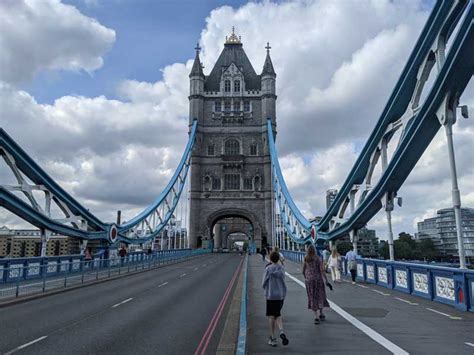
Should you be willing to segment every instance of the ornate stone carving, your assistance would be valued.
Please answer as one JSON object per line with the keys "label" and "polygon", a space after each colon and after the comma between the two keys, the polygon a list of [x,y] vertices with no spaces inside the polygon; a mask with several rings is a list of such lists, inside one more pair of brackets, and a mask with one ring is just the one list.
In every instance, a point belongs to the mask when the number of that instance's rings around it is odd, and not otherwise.
{"label": "ornate stone carving", "polygon": [[395,274],[396,286],[402,287],[403,288],[408,288],[407,271],[401,270],[396,270]]}
{"label": "ornate stone carving", "polygon": [[388,282],[387,273],[387,269],[384,267],[379,267],[378,270],[378,280],[381,282],[386,283]]}
{"label": "ornate stone carving", "polygon": [[447,299],[453,301],[455,300],[455,294],[454,281],[453,279],[444,277],[436,276],[435,278],[436,292],[436,296]]}
{"label": "ornate stone carving", "polygon": [[23,265],[15,264],[9,266],[9,278],[15,278],[19,277],[22,269]]}
{"label": "ornate stone carving", "polygon": [[428,278],[426,274],[417,273],[413,273],[413,281],[414,289],[415,291],[423,293],[428,294]]}

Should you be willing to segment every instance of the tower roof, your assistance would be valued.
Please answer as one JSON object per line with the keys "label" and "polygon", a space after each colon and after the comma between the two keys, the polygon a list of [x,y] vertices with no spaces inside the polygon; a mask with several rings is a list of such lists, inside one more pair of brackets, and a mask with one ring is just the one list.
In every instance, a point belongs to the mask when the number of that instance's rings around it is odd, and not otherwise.
{"label": "tower roof", "polygon": [[271,75],[276,76],[276,75],[270,56],[270,51],[269,51],[271,47],[270,47],[268,42],[267,41],[267,45],[265,48],[267,49],[267,53],[263,68],[261,76],[267,75]]}
{"label": "tower roof", "polygon": [[222,71],[228,68],[233,63],[242,71],[245,83],[245,88],[248,90],[261,90],[261,83],[260,76],[257,75],[244,50],[240,38],[235,35],[234,30],[232,35],[226,38],[224,48],[219,57],[211,72],[205,81],[205,91],[219,91]]}
{"label": "tower roof", "polygon": [[199,44],[198,42],[196,49],[195,47],[196,53],[196,54],[191,72],[189,76],[189,77],[196,76],[200,76],[204,78],[205,77],[199,56],[199,53],[201,49],[199,46]]}

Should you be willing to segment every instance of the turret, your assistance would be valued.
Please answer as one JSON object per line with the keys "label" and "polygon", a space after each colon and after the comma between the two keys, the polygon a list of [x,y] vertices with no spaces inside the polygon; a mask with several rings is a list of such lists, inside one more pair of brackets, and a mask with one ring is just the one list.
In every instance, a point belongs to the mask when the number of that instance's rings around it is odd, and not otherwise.
{"label": "turret", "polygon": [[267,53],[263,68],[261,75],[262,99],[262,118],[266,121],[267,118],[271,118],[275,128],[276,122],[276,107],[276,74],[271,60],[270,53],[271,48],[268,42],[266,48]]}
{"label": "turret", "polygon": [[191,72],[189,75],[190,81],[190,94],[189,98],[190,104],[190,125],[195,117],[198,119],[202,118],[203,112],[203,102],[204,86],[205,76],[203,72],[203,68],[199,57],[199,53],[201,49],[198,43],[196,49],[196,54]]}

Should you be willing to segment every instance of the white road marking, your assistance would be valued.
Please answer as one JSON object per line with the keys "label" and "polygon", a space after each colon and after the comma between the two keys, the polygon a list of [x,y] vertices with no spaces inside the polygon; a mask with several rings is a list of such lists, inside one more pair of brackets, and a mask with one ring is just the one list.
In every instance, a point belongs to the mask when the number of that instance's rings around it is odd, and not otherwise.
{"label": "white road marking", "polygon": [[394,298],[405,303],[412,305],[419,305],[419,303],[413,302],[397,297]]}
{"label": "white road marking", "polygon": [[364,285],[358,284],[357,285],[358,287],[365,288],[366,289],[370,287]]}
{"label": "white road marking", "polygon": [[461,320],[462,318],[460,317],[452,316],[446,313],[441,312],[430,308],[425,308],[430,311],[447,317],[451,319],[457,320]]}
{"label": "white road marking", "polygon": [[341,281],[348,283],[352,282],[344,279]]}
{"label": "white road marking", "polygon": [[[328,300],[331,308],[341,316],[372,339],[394,354],[401,355],[408,355],[409,353],[404,350],[388,340],[377,332],[360,321],[345,311],[333,302]],[[284,273],[298,284],[304,288],[305,288],[305,284],[301,281],[292,275],[287,272]]]}
{"label": "white road marking", "polygon": [[165,282],[157,286],[160,287],[164,286],[168,284],[168,282]]}
{"label": "white road marking", "polygon": [[469,342],[465,342],[465,344],[469,346],[474,347],[474,344]]}
{"label": "white road marking", "polygon": [[390,295],[389,293],[385,293],[381,291],[373,289],[371,290],[382,295],[386,296],[390,296]]}
{"label": "white road marking", "polygon": [[125,300],[112,306],[112,308],[115,308],[119,306],[132,300],[134,298],[129,298]]}
{"label": "white road marking", "polygon": [[13,353],[17,351],[25,348],[46,338],[47,338],[47,336],[43,336],[20,346],[10,351],[5,353],[5,355],[8,355]]}
{"label": "white road marking", "polygon": [[194,268],[194,271],[196,271],[200,268]]}
{"label": "white road marking", "polygon": [[187,275],[185,274],[187,273],[184,273],[180,275],[179,278],[181,278]]}

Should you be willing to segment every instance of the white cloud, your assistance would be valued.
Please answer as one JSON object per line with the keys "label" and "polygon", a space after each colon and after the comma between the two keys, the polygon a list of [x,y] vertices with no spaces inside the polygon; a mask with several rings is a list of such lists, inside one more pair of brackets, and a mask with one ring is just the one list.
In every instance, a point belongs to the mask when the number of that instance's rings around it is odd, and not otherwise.
{"label": "white cloud", "polygon": [[[361,145],[370,134],[428,15],[422,1],[339,1],[322,0],[313,2],[249,3],[237,9],[221,7],[211,11],[201,35],[202,55],[206,73],[210,72],[233,25],[241,36],[247,54],[258,74],[264,62],[266,41],[271,41],[272,58],[277,74],[277,114],[280,161],[289,189],[297,204],[307,216],[322,215],[325,210],[325,191],[342,185],[356,158]],[[163,69],[163,79],[156,82],[124,81],[116,88],[121,100],[111,100],[102,95],[94,98],[67,96],[59,98],[51,105],[39,105],[30,94],[6,83],[0,84],[0,105],[3,118],[2,125],[56,179],[92,210],[110,221],[116,209],[123,209],[127,219],[154,199],[163,188],[177,163],[187,138],[189,74],[191,62],[171,64]],[[9,69],[1,78],[13,83],[30,78],[40,70],[94,70],[102,65],[102,58],[114,41],[114,33],[70,6],[50,1],[48,14],[39,6],[22,3],[0,15],[8,19],[6,34],[0,33],[0,49],[7,48],[8,58],[4,60]],[[404,230],[413,232],[416,221],[450,204],[450,183],[444,136],[442,131],[433,142],[401,190],[405,205],[393,213],[395,234]],[[474,139],[473,120],[460,120],[456,127],[455,137],[459,176],[464,205],[474,205],[472,150]],[[24,60],[20,51],[31,40],[40,43],[53,43],[51,51],[38,50],[29,61]],[[44,28],[43,20],[59,14],[66,16],[70,21],[59,21],[60,41],[55,29]],[[9,25],[26,13],[34,14],[32,24],[24,29]],[[379,213],[369,226],[376,228],[380,237],[385,235],[384,213]],[[464,98],[474,115],[472,88]],[[12,61],[17,61],[18,69],[11,69]]]}
{"label": "white cloud", "polygon": [[111,47],[115,40],[115,31],[105,27],[93,19],[85,16],[72,6],[63,4],[56,0],[6,0],[0,2],[0,64],[0,80],[12,83],[24,82],[31,79],[38,72],[42,70],[83,70],[91,72],[103,66],[103,56]]}

